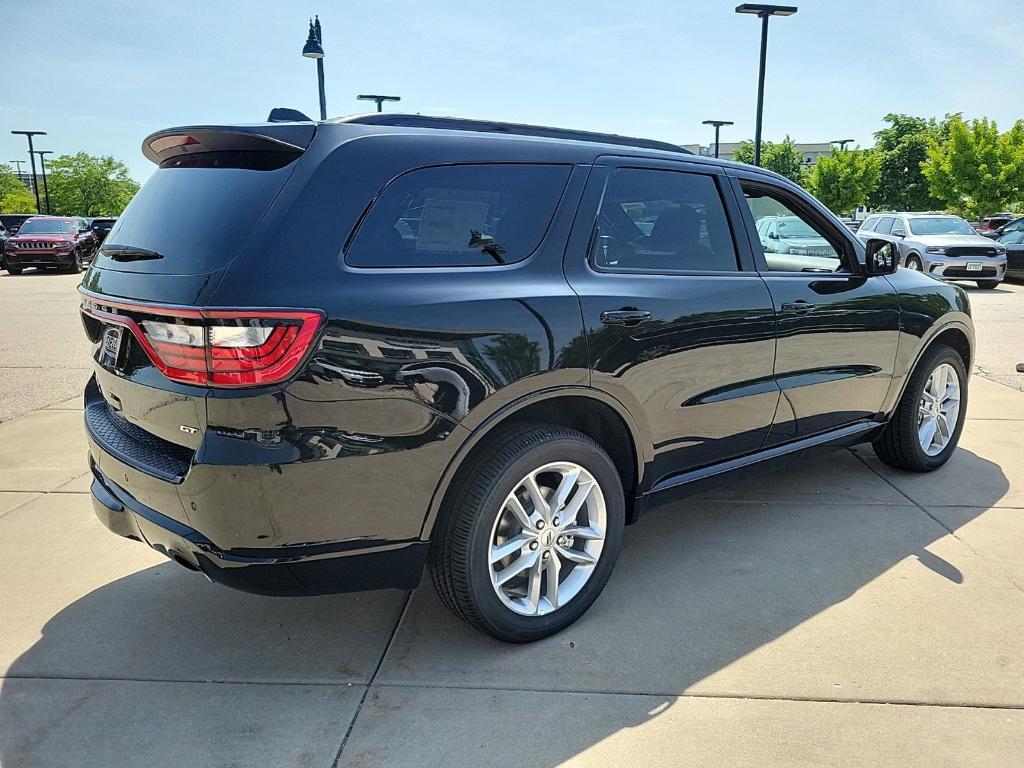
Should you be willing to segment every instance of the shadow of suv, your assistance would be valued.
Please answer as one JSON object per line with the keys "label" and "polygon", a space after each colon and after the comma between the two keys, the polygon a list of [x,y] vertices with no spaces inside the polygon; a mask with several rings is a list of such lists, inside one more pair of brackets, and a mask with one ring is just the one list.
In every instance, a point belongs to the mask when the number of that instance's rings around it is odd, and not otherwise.
{"label": "shadow of suv", "polygon": [[[426,563],[442,600],[461,618],[505,641],[530,641],[565,628],[588,609],[611,575],[624,531],[648,505],[697,489],[733,471],[782,463],[811,448],[871,442],[884,462],[915,471],[935,470],[951,456],[961,431],[974,343],[967,296],[961,289],[897,267],[895,248],[879,238],[862,244],[819,203],[780,175],[690,154],[670,144],[576,131],[397,114],[379,114],[331,121],[175,128],[148,136],[142,150],[159,167],[115,224],[82,283],[82,315],[96,364],[84,395],[94,509],[104,524],[223,584],[266,594],[303,594],[416,585]],[[757,223],[765,217],[812,236],[816,246],[779,260],[763,252]]]}

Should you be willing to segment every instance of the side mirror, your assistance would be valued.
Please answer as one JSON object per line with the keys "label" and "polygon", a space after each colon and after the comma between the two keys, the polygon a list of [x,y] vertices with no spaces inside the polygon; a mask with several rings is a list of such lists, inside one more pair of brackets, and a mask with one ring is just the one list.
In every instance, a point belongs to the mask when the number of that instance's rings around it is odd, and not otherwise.
{"label": "side mirror", "polygon": [[898,267],[899,260],[898,255],[898,250],[893,243],[879,238],[871,238],[866,243],[866,273],[870,276],[893,274]]}

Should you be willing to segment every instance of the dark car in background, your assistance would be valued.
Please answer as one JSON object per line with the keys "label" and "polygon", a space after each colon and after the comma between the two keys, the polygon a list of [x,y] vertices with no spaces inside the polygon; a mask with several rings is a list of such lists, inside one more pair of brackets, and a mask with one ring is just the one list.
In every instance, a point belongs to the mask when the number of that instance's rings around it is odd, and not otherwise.
{"label": "dark car in background", "polygon": [[82,217],[72,217],[34,216],[23,223],[17,235],[7,240],[5,269],[12,275],[19,275],[25,268],[54,269],[67,272],[81,272],[86,264],[91,262],[99,246],[95,235]]}
{"label": "dark car in background", "polygon": [[9,236],[6,227],[0,222],[0,270],[5,266],[5,260],[6,242]]}
{"label": "dark car in background", "polygon": [[98,239],[99,245],[103,243],[116,221],[116,217],[94,217],[90,223],[90,227]]}
{"label": "dark car in background", "polygon": [[1018,217],[1018,215],[1010,212],[1003,212],[990,215],[981,219],[976,227],[977,231],[984,236],[991,237],[995,235],[1004,226]]}
{"label": "dark car in background", "polygon": [[1007,277],[1019,280],[1024,280],[1024,219],[1019,219],[1020,226],[1012,228],[1008,225],[998,237],[996,241],[1007,249]]}
{"label": "dark car in background", "polygon": [[29,219],[39,215],[40,214],[0,214],[0,221],[6,229],[9,238],[17,234],[22,224]]}
{"label": "dark car in background", "polygon": [[[169,129],[146,138],[143,153],[159,166],[121,216],[82,282],[82,319],[95,358],[84,409],[94,512],[111,531],[147,544],[185,567],[235,588],[267,594],[308,594],[417,585],[425,563],[443,603],[468,623],[505,641],[532,641],[565,628],[589,609],[611,575],[625,531],[649,507],[736,471],[801,459],[807,449],[870,442],[884,463],[914,471],[934,471],[954,453],[963,423],[974,345],[968,298],[962,289],[898,267],[894,245],[878,238],[861,243],[828,210],[793,183],[762,169],[692,155],[671,144],[557,129],[399,114],[374,114],[344,120]],[[781,233],[776,243],[800,253],[765,252],[759,236],[763,218]],[[647,524],[672,525],[664,513]]]}
{"label": "dark car in background", "polygon": [[995,240],[1000,238],[1003,234],[1019,230],[1024,229],[1024,217],[1015,217],[995,229],[988,231],[982,233],[984,237]]}

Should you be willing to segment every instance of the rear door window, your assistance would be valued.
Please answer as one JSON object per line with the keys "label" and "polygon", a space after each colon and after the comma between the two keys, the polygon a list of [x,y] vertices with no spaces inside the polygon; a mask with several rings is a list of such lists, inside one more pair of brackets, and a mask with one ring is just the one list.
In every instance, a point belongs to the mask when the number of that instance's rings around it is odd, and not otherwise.
{"label": "rear door window", "polygon": [[895,220],[894,217],[883,217],[876,226],[875,231],[880,234],[889,234],[892,226]]}
{"label": "rear door window", "polygon": [[727,217],[715,180],[711,176],[671,170],[625,168],[614,171],[607,185],[601,207],[590,262],[600,271],[643,272],[737,271],[738,264]]}
{"label": "rear door window", "polygon": [[359,267],[454,267],[487,266],[517,262],[529,257],[540,244],[555,213],[572,169],[566,165],[516,164],[493,163],[440,166],[417,169],[398,177],[385,188],[367,213],[345,253],[346,264]]}

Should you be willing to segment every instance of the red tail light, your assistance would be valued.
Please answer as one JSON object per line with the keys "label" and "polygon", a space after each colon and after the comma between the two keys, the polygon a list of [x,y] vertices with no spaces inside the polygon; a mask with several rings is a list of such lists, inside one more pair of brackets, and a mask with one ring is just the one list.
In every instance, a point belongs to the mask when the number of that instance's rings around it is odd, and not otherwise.
{"label": "red tail light", "polygon": [[314,311],[268,310],[200,309],[149,306],[131,303],[110,301],[99,297],[84,299],[82,312],[105,323],[121,325],[131,332],[152,362],[167,378],[179,382],[204,386],[227,387],[258,386],[279,383],[290,377],[307,354],[318,331],[323,315]]}

